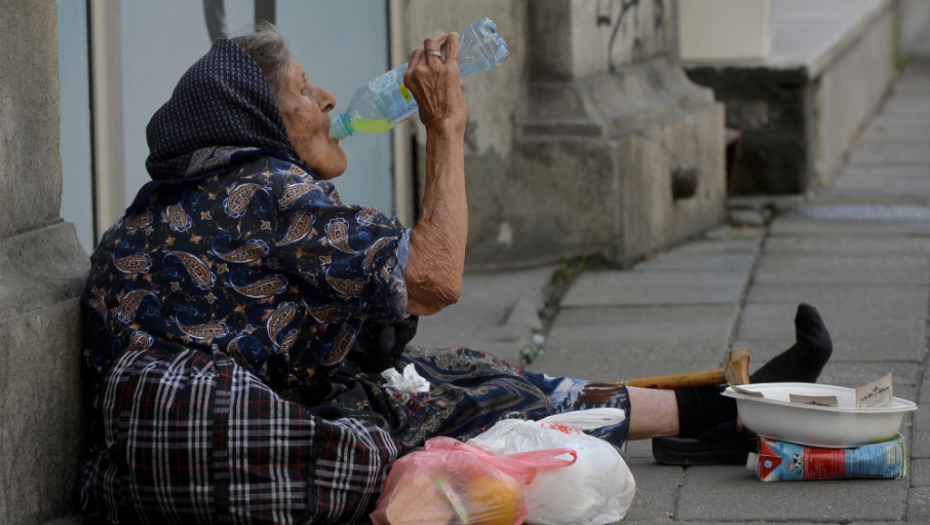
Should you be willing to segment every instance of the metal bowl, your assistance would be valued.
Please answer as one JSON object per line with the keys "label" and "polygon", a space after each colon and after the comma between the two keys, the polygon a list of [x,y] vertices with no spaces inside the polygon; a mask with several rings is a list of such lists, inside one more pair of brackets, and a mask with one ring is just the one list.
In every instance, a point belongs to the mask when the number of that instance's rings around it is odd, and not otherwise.
{"label": "metal bowl", "polygon": [[[855,408],[855,389],[837,386],[809,383],[759,383],[738,387],[745,390],[762,393],[764,397],[757,397],[738,392],[729,386],[722,395],[736,399],[739,416],[746,428],[764,437],[813,447],[849,448],[890,440],[898,433],[904,414],[917,408],[916,403],[895,397],[891,408]],[[827,407],[788,402],[790,394],[809,396],[837,396],[838,407]]]}

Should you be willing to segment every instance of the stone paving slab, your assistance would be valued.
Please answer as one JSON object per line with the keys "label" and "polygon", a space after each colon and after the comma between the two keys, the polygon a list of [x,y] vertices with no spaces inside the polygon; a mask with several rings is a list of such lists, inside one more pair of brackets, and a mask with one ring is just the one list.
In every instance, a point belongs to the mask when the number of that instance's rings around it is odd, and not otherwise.
{"label": "stone paving slab", "polygon": [[925,206],[930,200],[930,195],[917,192],[909,193],[902,191],[894,191],[890,189],[885,192],[877,191],[871,194],[866,191],[843,188],[837,189],[823,189],[818,191],[818,202],[822,204],[861,204],[898,206],[902,205],[915,206]]}
{"label": "stone paving slab", "polygon": [[902,94],[922,94],[930,90],[930,79],[914,75],[901,75],[895,85],[891,93],[892,96]]}
{"label": "stone paving slab", "polygon": [[[853,388],[867,384],[889,373],[893,374],[893,381],[896,396],[901,397],[905,389],[915,394],[920,382],[921,376],[920,369],[912,362],[887,361],[871,362],[848,361],[831,358],[818,380],[820,383],[843,386]],[[914,396],[910,395],[906,399],[915,400]]]}
{"label": "stone paving slab", "polygon": [[710,241],[704,240],[692,242],[676,248],[675,252],[680,254],[701,253],[718,253],[722,254],[729,253],[757,253],[761,244],[761,237],[754,237],[746,239],[736,239],[714,240]]}
{"label": "stone paving slab", "polygon": [[911,447],[911,457],[918,458],[930,458],[930,404],[922,400],[913,416],[913,431]]}
{"label": "stone paving slab", "polygon": [[[647,439],[641,440],[629,441],[621,452],[625,460],[628,460],[632,458],[644,458],[652,460],[653,456],[652,453],[651,440]],[[663,466],[651,461],[649,462],[643,462],[643,466],[650,463],[657,466]]]}
{"label": "stone paving slab", "polygon": [[562,301],[562,307],[589,306],[658,305],[693,304],[737,304],[748,281],[748,274],[723,274],[707,272],[668,271],[651,273],[643,272],[601,272],[584,274],[578,278]]}
{"label": "stone paving slab", "polygon": [[[626,307],[576,307],[562,310],[553,325],[549,335],[549,342],[558,341],[565,330],[579,330],[585,334],[584,341],[613,341],[644,340],[659,341],[685,339],[726,341],[738,313],[738,308],[735,304],[654,306]],[[573,338],[563,339],[563,343],[570,343]]]}
{"label": "stone paving slab", "polygon": [[930,285],[930,264],[925,257],[911,256],[862,256],[852,257],[828,254],[805,254],[773,253],[763,257],[755,273],[754,282],[761,284],[775,283],[790,284],[843,284],[852,285],[873,284],[878,285],[899,284]]}
{"label": "stone paving slab", "polygon": [[930,102],[930,90],[921,91],[917,90],[904,91],[902,92],[893,90],[889,92],[888,100],[913,100],[922,101],[926,103]]}
{"label": "stone paving slab", "polygon": [[[820,193],[828,195],[843,195],[862,194],[872,198],[878,195],[898,195],[915,198],[926,197],[930,192],[930,179],[927,166],[851,166],[845,168],[835,182],[833,188]],[[930,135],[930,126],[926,132]]]}
{"label": "stone paving slab", "polygon": [[[876,338],[854,338],[837,336],[833,338],[833,355],[842,356],[842,360],[868,362],[879,358],[884,361],[897,362],[909,362],[917,366],[917,362],[926,355],[926,349],[924,345],[904,338],[895,338],[889,341]],[[758,354],[760,359],[770,359],[786,348],[790,347],[793,342],[782,339],[754,339],[737,336],[734,340],[733,346],[749,346],[754,355]]]}
{"label": "stone paving slab", "polygon": [[[834,342],[832,355],[817,382],[826,384],[853,387],[864,385],[888,373],[894,376],[895,395],[916,402],[922,374],[921,368],[916,365],[916,361],[887,359],[872,361],[856,360],[854,354],[864,352],[860,350],[852,350],[848,344]],[[793,342],[785,339],[737,339],[733,343],[734,347],[743,346],[748,347],[751,357],[749,364],[750,373],[754,372],[771,359],[792,346]],[[906,391],[907,397],[903,396]]]}
{"label": "stone paving slab", "polygon": [[822,221],[814,221],[795,219],[777,218],[770,227],[771,235],[801,235],[830,237],[840,235],[853,235],[861,237],[878,237],[912,235],[920,236],[925,235],[930,235],[930,222],[906,222],[900,221],[866,222],[846,220]]}
{"label": "stone paving slab", "polygon": [[[914,386],[903,385],[894,387],[894,396],[902,399],[915,402],[918,397],[918,387]],[[905,438],[907,443],[911,443],[912,430],[914,423],[913,412],[905,414],[902,420],[902,426],[900,431]]]}
{"label": "stone paving slab", "polygon": [[704,306],[680,305],[667,307],[571,308],[562,310],[550,330],[543,352],[529,368],[534,371],[604,381],[611,381],[714,368],[719,365],[726,355],[726,345],[738,311],[736,305],[710,305]]}
{"label": "stone paving slab", "polygon": [[[495,317],[493,321],[485,323],[464,322],[458,325],[453,322],[431,323],[429,318],[420,318],[417,334],[410,344],[433,348],[443,348],[461,346],[486,351],[505,359],[511,360],[515,358],[518,344],[524,342],[519,340],[522,335],[517,327],[505,326],[500,325],[500,318]],[[471,321],[478,320],[472,316]]]}
{"label": "stone paving slab", "polygon": [[[900,358],[886,357],[879,360],[859,360],[860,356],[875,349],[870,342],[857,344],[841,341],[833,343],[833,354],[820,376],[819,383],[852,387],[866,384],[890,372],[894,375],[895,388],[900,388],[903,393],[905,388],[914,393],[905,399],[917,401],[917,388],[920,384],[921,370],[917,365],[917,361]],[[750,373],[754,372],[769,360],[789,348],[794,343],[785,339],[746,339],[736,338],[733,343],[733,347],[748,346],[751,357],[749,364]],[[925,353],[924,349],[915,347],[913,353]]]}
{"label": "stone paving slab", "polygon": [[863,223],[872,222],[887,222],[896,223],[919,222],[930,222],[930,208],[925,205],[896,205],[868,203],[844,204],[838,203],[824,204],[815,203],[794,207],[783,214],[784,218],[818,221],[847,221]]}
{"label": "stone paving slab", "polygon": [[[874,139],[860,142],[849,154],[848,163],[853,166],[866,165],[918,165],[930,170],[930,138],[924,137],[914,137],[906,139],[901,137],[880,140]],[[930,119],[930,112],[924,117]]]}
{"label": "stone paving slab", "polygon": [[772,237],[766,243],[766,252],[810,252],[864,254],[917,254],[930,255],[930,238],[914,237],[873,238],[863,237],[833,237],[829,238],[815,237],[784,237]]}
{"label": "stone paving slab", "polygon": [[930,459],[914,459],[909,465],[910,479],[912,488],[919,487],[930,487]]}
{"label": "stone paving slab", "polygon": [[441,348],[453,346],[463,346],[488,351],[504,359],[515,360],[521,343],[518,339],[521,326],[507,326],[508,316],[520,300],[532,301],[539,310],[543,305],[543,292],[556,268],[551,266],[527,270],[494,274],[469,274],[465,276],[459,302],[432,316],[420,317],[416,338],[411,342],[421,346]]}
{"label": "stone paving slab", "polygon": [[930,458],[930,381],[927,380],[927,363],[925,360],[923,369],[925,378],[921,386],[918,398],[918,408],[913,417],[913,427],[911,449],[910,454],[912,458]]}
{"label": "stone paving slab", "polygon": [[725,357],[730,331],[738,313],[736,305],[719,305],[697,306],[682,305],[673,307],[571,308],[562,310],[551,328],[542,353],[528,368],[534,371],[601,381],[611,381],[716,368]]}
{"label": "stone paving slab", "polygon": [[[918,120],[907,120],[899,119],[889,116],[879,115],[864,126],[859,143],[853,146],[854,150],[861,141],[865,141],[875,139],[895,139],[900,138],[906,141],[925,139],[930,131],[930,123]],[[925,88],[930,92],[930,81]]]}
{"label": "stone paving slab", "polygon": [[[926,315],[928,290],[924,287],[911,287],[904,291],[901,286],[870,286],[812,285],[806,290],[801,286],[783,286],[768,284],[753,289],[747,299],[746,312],[741,320],[741,329],[737,336],[751,338],[780,338],[788,332],[782,328],[788,325],[792,326],[798,303],[805,302],[816,306],[835,340],[864,337],[868,338],[883,337],[889,332],[904,329],[915,338],[914,342],[919,344]],[[759,332],[753,322],[769,330]]]}
{"label": "stone paving slab", "polygon": [[930,487],[920,487],[911,489],[908,496],[907,518],[908,522],[915,522],[930,523]]}
{"label": "stone paving slab", "polygon": [[[890,137],[899,136],[906,138],[925,136],[928,129],[930,129],[930,123],[922,119],[913,119],[896,115],[887,115],[881,114],[869,122],[865,127],[863,131],[863,137],[890,136]],[[927,82],[927,89],[930,89],[930,82]]]}
{"label": "stone paving slab", "polygon": [[[909,336],[914,343],[923,343],[925,320],[917,315],[897,316],[892,312],[882,311],[878,309],[867,311],[865,306],[861,312],[844,309],[842,304],[825,304],[817,307],[834,340],[866,338],[883,338],[890,337],[895,333]],[[798,306],[793,303],[765,303],[761,304],[749,303],[744,308],[740,321],[737,337],[748,339],[776,339],[793,335],[795,330],[793,321]],[[875,355],[876,358],[887,357]]]}
{"label": "stone paving slab", "polygon": [[719,341],[687,339],[683,340],[648,341],[624,341],[622,345],[606,343],[602,344],[589,343],[575,348],[546,344],[545,349],[527,368],[532,371],[557,376],[566,376],[595,381],[616,381],[719,368],[726,355],[726,351],[721,349],[725,345]]}
{"label": "stone paving slab", "polygon": [[869,286],[845,286],[810,284],[805,285],[757,284],[752,287],[747,297],[747,304],[757,304],[774,303],[794,305],[805,302],[817,307],[829,330],[831,318],[836,314],[860,316],[869,316],[883,312],[898,318],[924,319],[928,310],[928,294],[926,289],[907,285]]}
{"label": "stone paving slab", "polygon": [[894,96],[903,96],[922,95],[930,89],[930,81],[924,80],[916,80],[906,81],[902,82],[893,89],[890,93]]}
{"label": "stone paving slab", "polygon": [[740,466],[706,466],[685,469],[685,481],[680,494],[675,520],[740,521],[788,521],[837,522],[891,520],[899,520],[906,514],[907,480],[825,480],[765,483],[757,480],[754,474]]}
{"label": "stone paving slab", "polygon": [[756,252],[736,253],[692,253],[676,251],[662,254],[651,260],[646,261],[636,266],[635,272],[646,272],[680,271],[721,273],[738,273],[748,275],[752,269],[757,257]]}
{"label": "stone paving slab", "polygon": [[[923,319],[913,317],[902,319],[884,318],[878,321],[861,316],[828,316],[824,313],[824,318],[833,340],[835,354],[851,360],[893,360],[921,362],[925,356],[924,343],[925,324]],[[787,340],[793,344],[794,323],[782,321],[792,319],[796,309],[795,304],[748,304],[744,310],[735,339],[742,342],[762,339]]]}
{"label": "stone paving slab", "polygon": [[890,97],[882,107],[879,113],[878,117],[889,116],[896,118],[910,118],[917,119],[930,117],[930,106],[925,98],[914,98]]}
{"label": "stone paving slab", "polygon": [[927,75],[928,66],[926,57],[918,58],[915,53],[908,57],[904,68],[899,71],[897,77],[894,82],[893,88],[906,87],[912,84],[922,81],[930,83],[930,75]]}
{"label": "stone paving slab", "polygon": [[[752,339],[740,337],[737,329],[737,333],[732,342],[732,347],[748,347],[751,355],[749,371],[754,372],[766,362],[790,347],[796,342],[793,333],[786,333],[777,338],[767,339]],[[833,356],[837,355],[836,343],[834,340],[834,347]]]}
{"label": "stone paving slab", "polygon": [[[889,373],[893,374],[894,382],[894,396],[917,403],[922,376],[920,367],[913,362],[884,359],[872,362],[847,360],[841,355],[830,360],[824,369],[818,382],[855,388],[869,383]],[[837,356],[836,350],[833,356]]]}
{"label": "stone paving slab", "polygon": [[648,458],[639,457],[626,459],[627,464],[634,477],[636,485],[636,495],[631,506],[622,523],[662,519],[667,519],[674,516],[678,490],[678,486],[682,476],[682,467],[660,465],[653,460],[650,453]]}

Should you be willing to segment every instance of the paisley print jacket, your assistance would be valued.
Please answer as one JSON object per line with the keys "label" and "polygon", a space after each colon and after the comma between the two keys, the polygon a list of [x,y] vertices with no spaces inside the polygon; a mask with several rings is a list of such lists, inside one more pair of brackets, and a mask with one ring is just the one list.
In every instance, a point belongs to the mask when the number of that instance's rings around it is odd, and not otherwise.
{"label": "paisley print jacket", "polygon": [[392,321],[403,319],[407,304],[404,273],[409,230],[372,207],[343,205],[332,183],[317,180],[295,164],[273,157],[265,157],[247,164],[220,171],[187,190],[177,203],[151,203],[122,219],[107,231],[94,253],[82,301],[88,318],[85,359],[102,377],[120,352],[129,347],[180,352],[187,348],[225,352],[275,389],[325,384],[352,346],[363,320],[370,317]]}

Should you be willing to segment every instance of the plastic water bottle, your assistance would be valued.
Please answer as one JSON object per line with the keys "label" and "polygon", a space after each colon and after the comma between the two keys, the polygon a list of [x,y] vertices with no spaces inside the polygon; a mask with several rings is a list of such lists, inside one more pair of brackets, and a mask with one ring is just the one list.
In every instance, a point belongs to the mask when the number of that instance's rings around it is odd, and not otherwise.
{"label": "plastic water bottle", "polygon": [[[374,78],[360,88],[349,103],[345,114],[340,115],[331,121],[330,136],[341,140],[356,132],[369,133],[378,133],[387,131],[417,111],[418,105],[408,90],[403,84],[403,78],[408,68],[408,63]],[[509,55],[505,42],[497,33],[497,28],[494,22],[484,17],[472,23],[461,34],[458,60],[461,77],[493,68],[503,63]]]}

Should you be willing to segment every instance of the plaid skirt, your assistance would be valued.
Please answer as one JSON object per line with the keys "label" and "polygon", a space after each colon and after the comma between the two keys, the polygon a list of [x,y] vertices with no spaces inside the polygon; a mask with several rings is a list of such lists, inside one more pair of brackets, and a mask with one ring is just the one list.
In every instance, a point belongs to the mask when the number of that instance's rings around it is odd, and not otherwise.
{"label": "plaid skirt", "polygon": [[272,390],[225,355],[189,350],[173,356],[147,350],[126,351],[111,370],[97,401],[102,418],[102,446],[86,462],[81,499],[87,517],[101,522],[166,524],[213,523],[336,523],[363,519],[382,487],[389,467],[403,451],[387,431],[360,420],[350,418],[331,420],[311,416],[303,406],[283,400]]}
{"label": "plaid skirt", "polygon": [[[432,350],[409,346],[402,360],[415,363],[419,372],[434,385],[429,394],[402,394],[380,385],[377,378],[347,369],[336,378],[339,389],[325,402],[318,405],[288,401],[226,355],[190,349],[176,354],[140,349],[126,349],[109,372],[96,401],[97,427],[94,449],[85,464],[81,494],[83,514],[89,523],[211,524],[216,523],[282,524],[301,523],[351,523],[367,520],[394,460],[436,434],[468,439],[505,417],[536,419],[555,412],[598,406],[617,406],[630,411],[625,389],[586,388],[586,382],[531,374],[484,353],[466,349]],[[618,446],[625,440],[628,422],[600,434]]]}

